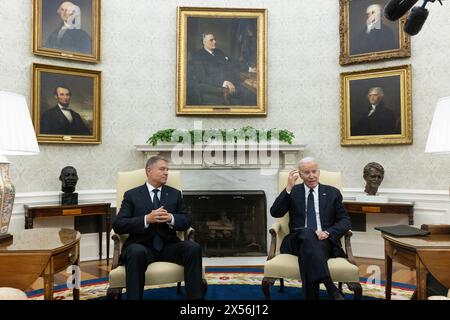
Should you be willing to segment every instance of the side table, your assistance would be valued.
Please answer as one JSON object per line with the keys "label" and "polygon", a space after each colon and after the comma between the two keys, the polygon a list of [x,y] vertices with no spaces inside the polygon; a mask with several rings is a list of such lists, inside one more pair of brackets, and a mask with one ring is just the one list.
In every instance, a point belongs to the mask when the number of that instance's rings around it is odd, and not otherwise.
{"label": "side table", "polygon": [[102,247],[103,217],[105,217],[106,231],[106,244],[107,250],[106,257],[107,265],[109,265],[110,238],[111,224],[111,212],[110,203],[92,203],[88,204],[68,205],[60,206],[62,205],[25,205],[25,229],[33,229],[33,222],[34,218],[44,217],[67,216],[89,216],[98,215],[99,250],[99,259],[102,260]]}
{"label": "side table", "polygon": [[[44,277],[44,300],[53,300],[53,295],[54,275],[72,265],[79,265],[80,249],[80,240],[81,236],[79,232],[71,229],[49,228],[37,228],[30,230],[23,230],[19,232],[13,233],[13,241],[0,244],[0,287],[10,287],[17,288],[24,291],[28,289],[38,277]],[[79,288],[73,288],[73,295],[74,300],[79,300]]]}

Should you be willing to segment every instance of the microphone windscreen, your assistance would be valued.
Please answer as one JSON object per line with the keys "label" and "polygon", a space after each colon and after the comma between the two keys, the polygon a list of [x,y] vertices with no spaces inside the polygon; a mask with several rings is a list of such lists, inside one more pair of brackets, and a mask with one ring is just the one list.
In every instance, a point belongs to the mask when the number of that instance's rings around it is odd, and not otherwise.
{"label": "microphone windscreen", "polygon": [[404,29],[405,32],[410,35],[414,35],[418,34],[425,22],[428,16],[428,10],[424,8],[420,7],[414,7],[411,11],[411,12],[405,24]]}
{"label": "microphone windscreen", "polygon": [[385,6],[384,11],[384,15],[388,20],[395,21],[402,17],[408,10],[414,6],[414,4],[419,0],[392,0]]}

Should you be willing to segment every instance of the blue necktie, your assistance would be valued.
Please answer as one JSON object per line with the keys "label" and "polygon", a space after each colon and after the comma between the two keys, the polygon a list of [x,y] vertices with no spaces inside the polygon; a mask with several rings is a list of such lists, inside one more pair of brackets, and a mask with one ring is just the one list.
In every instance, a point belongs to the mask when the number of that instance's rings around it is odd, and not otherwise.
{"label": "blue necktie", "polygon": [[[162,251],[161,250],[163,246],[163,242],[157,231],[156,232],[153,239],[153,246],[155,250],[160,251]],[[154,196],[153,199],[153,209],[155,210],[161,207],[160,202],[158,195],[159,189],[153,189]]]}
{"label": "blue necktie", "polygon": [[309,228],[315,231],[317,228],[316,215],[314,203],[314,196],[313,194],[314,190],[312,189],[310,189],[307,201],[307,228]]}

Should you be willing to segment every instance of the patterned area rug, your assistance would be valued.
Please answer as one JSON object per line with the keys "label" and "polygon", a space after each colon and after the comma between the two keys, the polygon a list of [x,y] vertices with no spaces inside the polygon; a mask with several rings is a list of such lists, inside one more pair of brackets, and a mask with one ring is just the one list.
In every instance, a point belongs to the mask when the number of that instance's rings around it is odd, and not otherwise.
{"label": "patterned area rug", "polygon": [[[263,278],[263,272],[261,268],[250,268],[246,267],[238,268],[218,268],[208,267],[206,270],[206,277],[208,284],[207,300],[263,300],[264,298],[261,287],[261,282]],[[108,278],[101,278],[92,280],[82,281],[80,292],[80,300],[99,299],[105,299],[108,283]],[[145,288],[144,298],[155,300],[181,300],[185,299],[185,294],[176,294],[176,284],[152,286]],[[273,300],[295,300],[302,299],[301,282],[293,280],[285,279],[285,289],[283,293],[280,293],[278,283],[271,289],[271,295]],[[384,294],[385,287],[383,282],[379,284],[367,283],[367,279],[361,277],[360,281],[363,288],[363,299],[372,300],[384,299],[385,293]],[[392,300],[409,300],[414,291],[415,286],[394,282],[392,290]],[[58,300],[72,300],[72,291],[64,285],[63,286],[55,287],[54,298]],[[43,300],[43,289],[27,292],[29,299],[38,300]],[[345,299],[353,299],[351,292],[344,286]],[[321,287],[321,299],[327,299],[327,294],[324,287]]]}

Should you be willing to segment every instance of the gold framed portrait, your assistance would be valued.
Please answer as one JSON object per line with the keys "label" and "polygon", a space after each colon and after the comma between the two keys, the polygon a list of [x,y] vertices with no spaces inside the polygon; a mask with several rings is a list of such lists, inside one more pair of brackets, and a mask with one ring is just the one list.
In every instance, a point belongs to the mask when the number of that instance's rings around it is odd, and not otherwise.
{"label": "gold framed portrait", "polygon": [[101,96],[101,71],[88,70],[39,64],[33,64],[32,107],[32,118],[38,142],[43,143],[86,144],[101,144],[101,112],[100,108]]}
{"label": "gold framed portrait", "polygon": [[267,116],[267,10],[264,9],[177,7],[177,62],[176,95],[176,115],[230,115]]}
{"label": "gold framed portrait", "polygon": [[73,0],[69,1],[61,0],[33,0],[33,53],[37,55],[95,63],[100,61],[101,57],[101,0]]}
{"label": "gold framed portrait", "polygon": [[381,60],[388,59],[410,57],[411,55],[410,36],[405,33],[403,29],[406,20],[406,16],[394,22],[387,20],[384,16],[383,12],[385,6],[389,0],[339,0],[340,4],[340,64],[343,65]]}
{"label": "gold framed portrait", "polygon": [[411,144],[413,140],[412,131],[412,100],[411,77],[411,64],[392,67],[360,71],[341,73],[341,146]]}

